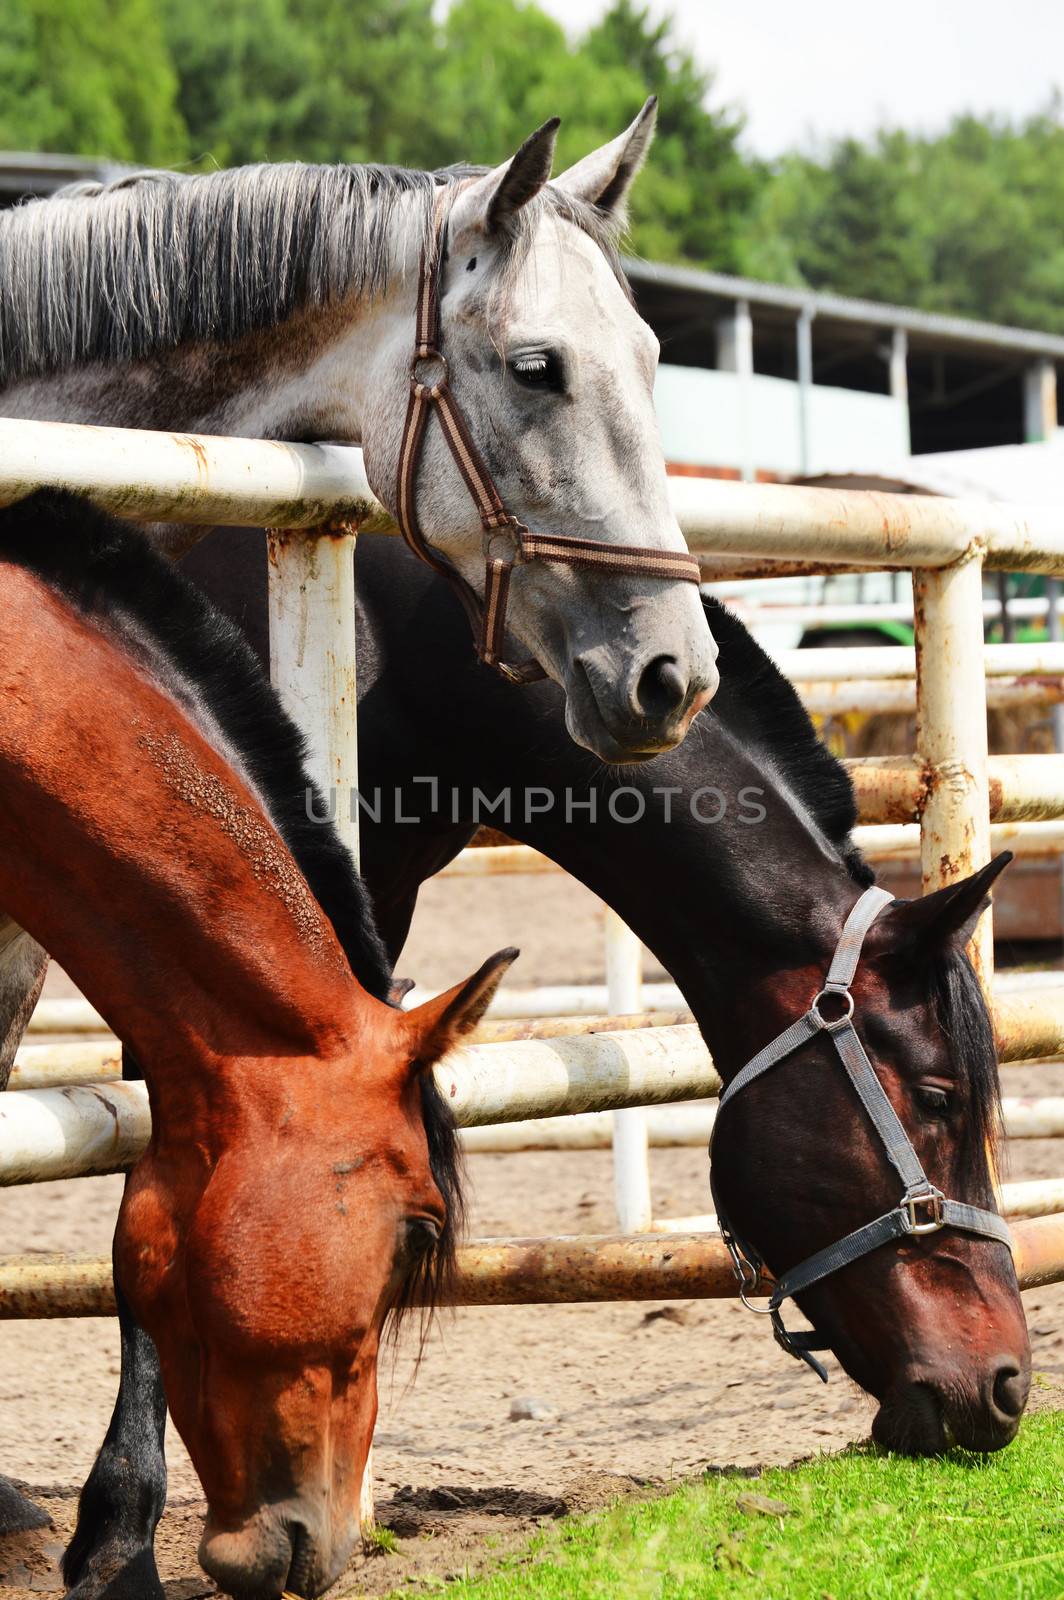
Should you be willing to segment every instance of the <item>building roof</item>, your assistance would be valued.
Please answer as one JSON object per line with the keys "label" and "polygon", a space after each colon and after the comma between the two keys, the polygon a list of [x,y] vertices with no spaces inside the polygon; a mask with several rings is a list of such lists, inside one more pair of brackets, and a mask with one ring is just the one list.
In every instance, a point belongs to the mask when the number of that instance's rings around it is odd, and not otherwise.
{"label": "building roof", "polygon": [[902,329],[909,334],[911,342],[924,349],[975,353],[992,349],[1017,355],[1042,355],[1054,360],[1064,360],[1064,336],[859,299],[797,287],[772,284],[699,269],[626,259],[624,268],[641,295],[656,289],[690,302],[692,310],[701,303],[706,315],[723,315],[739,301],[746,301],[766,319],[793,322],[802,311],[812,314],[820,327],[834,324],[840,333],[845,324],[889,330]]}
{"label": "building roof", "polygon": [[128,169],[125,165],[100,158],[87,158],[61,154],[0,151],[0,206],[11,205],[24,198],[48,196],[69,183],[87,180],[107,181]]}

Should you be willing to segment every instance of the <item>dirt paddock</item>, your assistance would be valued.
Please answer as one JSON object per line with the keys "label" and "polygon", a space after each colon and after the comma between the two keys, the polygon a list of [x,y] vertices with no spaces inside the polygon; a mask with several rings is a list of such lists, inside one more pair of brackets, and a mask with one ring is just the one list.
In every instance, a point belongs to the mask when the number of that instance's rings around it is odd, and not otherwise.
{"label": "dirt paddock", "polygon": [[[687,1303],[471,1309],[447,1316],[431,1336],[416,1382],[410,1341],[384,1364],[375,1457],[378,1515],[398,1537],[398,1553],[362,1559],[333,1594],[381,1593],[421,1573],[444,1577],[473,1568],[545,1519],[723,1465],[753,1467],[843,1445],[866,1436],[873,1406],[834,1367],[828,1388],[776,1348],[764,1326],[734,1303]],[[73,1526],[77,1493],[109,1420],[118,1374],[117,1326],[108,1320],[0,1324],[0,1472],[24,1482],[52,1515],[55,1528],[0,1549],[0,1594],[12,1597],[62,1591],[53,1561]],[[427,888],[400,972],[432,985],[455,980],[493,949],[515,940],[524,946],[514,983],[595,981],[602,973],[600,913],[592,897],[569,881],[540,878],[436,883]],[[613,1231],[611,1167],[606,1151],[475,1156],[470,1163],[473,1232],[480,1235]],[[106,1251],[121,1190],[119,1178],[17,1188],[0,1193],[4,1251]],[[170,1600],[213,1594],[195,1562],[202,1508],[196,1480],[180,1442],[170,1433],[170,1501],[157,1546]],[[1064,1285],[1026,1296],[1040,1403],[1064,1405]],[[707,1209],[705,1156],[698,1149],[652,1151],[655,1210],[680,1215]],[[1064,1157],[1059,1141],[1022,1141],[1013,1146],[1011,1177],[1061,1176]],[[1009,1091],[1064,1094],[1064,1065],[1004,1070]],[[514,1400],[535,1401],[536,1420],[510,1421]]]}

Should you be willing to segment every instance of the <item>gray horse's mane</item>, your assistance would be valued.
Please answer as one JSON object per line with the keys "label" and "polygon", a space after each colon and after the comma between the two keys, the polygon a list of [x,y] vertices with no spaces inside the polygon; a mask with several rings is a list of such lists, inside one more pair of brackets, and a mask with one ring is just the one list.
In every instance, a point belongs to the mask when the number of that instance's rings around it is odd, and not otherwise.
{"label": "gray horse's mane", "polygon": [[[228,342],[277,324],[301,309],[322,307],[348,296],[372,297],[385,291],[403,259],[416,261],[416,250],[396,251],[396,229],[415,230],[410,243],[418,247],[429,230],[439,188],[488,169],[461,166],[437,173],[369,165],[266,164],[197,175],[147,171],[106,184],[82,184],[0,214],[0,382],[88,363],[122,364],[186,342]],[[506,261],[519,262],[544,205],[594,238],[620,276],[614,228],[605,214],[549,185],[515,216]]]}

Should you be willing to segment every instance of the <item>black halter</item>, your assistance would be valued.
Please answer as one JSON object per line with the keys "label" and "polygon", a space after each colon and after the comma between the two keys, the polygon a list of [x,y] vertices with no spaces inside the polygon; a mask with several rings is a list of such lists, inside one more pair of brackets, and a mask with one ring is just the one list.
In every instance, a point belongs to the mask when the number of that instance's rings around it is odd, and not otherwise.
{"label": "black halter", "polygon": [[[853,1024],[854,1002],[850,989],[866,935],[876,917],[894,897],[874,885],[861,896],[847,918],[823,986],[807,1012],[748,1062],[721,1093],[713,1139],[719,1128],[719,1112],[744,1087],[821,1032],[827,1032],[905,1190],[895,1208],[796,1265],[776,1280],[767,1308],[777,1342],[793,1356],[805,1362],[827,1383],[827,1371],[811,1352],[831,1347],[814,1333],[791,1333],[785,1328],[780,1309],[784,1301],[890,1241],[933,1233],[947,1226],[993,1239],[1011,1249],[1011,1235],[1001,1215],[946,1198],[928,1179],[913,1146],[874,1071]],[[710,1179],[721,1234],[732,1258],[742,1300],[753,1311],[748,1296],[757,1290],[763,1259],[740,1238],[726,1220],[713,1187],[712,1165]],[[820,1005],[831,996],[844,1006],[838,1018],[825,1018]]]}

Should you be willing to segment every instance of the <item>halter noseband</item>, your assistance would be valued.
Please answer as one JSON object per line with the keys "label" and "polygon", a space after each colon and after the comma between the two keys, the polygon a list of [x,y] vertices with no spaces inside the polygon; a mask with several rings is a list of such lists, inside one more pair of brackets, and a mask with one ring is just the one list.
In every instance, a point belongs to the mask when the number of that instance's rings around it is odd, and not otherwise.
{"label": "halter noseband", "polygon": [[[814,1333],[791,1333],[785,1328],[780,1309],[784,1301],[885,1244],[901,1238],[934,1233],[947,1226],[995,1240],[1012,1249],[1008,1227],[1000,1215],[946,1198],[928,1179],[915,1150],[871,1064],[853,1024],[854,1002],[850,989],[867,932],[878,915],[894,897],[874,885],[865,891],[847,917],[823,987],[806,1013],[746,1063],[720,1095],[714,1138],[719,1124],[719,1112],[742,1089],[821,1032],[827,1032],[889,1158],[905,1186],[898,1206],[796,1265],[776,1280],[767,1308],[777,1342],[793,1356],[809,1365],[825,1383],[828,1373],[810,1352],[831,1347]],[[757,1288],[763,1261],[736,1233],[725,1218],[713,1190],[721,1234],[730,1253],[744,1304],[754,1311],[747,1296]],[[831,997],[843,1004],[839,1018],[826,1018],[820,1006]]]}
{"label": "halter noseband", "polygon": [[[527,683],[547,676],[534,659],[513,667],[502,660],[509,586],[513,567],[533,559],[585,568],[598,567],[656,578],[700,583],[699,562],[688,553],[629,546],[563,535],[533,533],[508,510],[475,443],[450,385],[448,364],[443,349],[440,309],[440,278],[446,255],[446,221],[439,217],[431,248],[422,251],[418,287],[416,341],[410,372],[410,395],[402,436],[397,476],[396,517],[410,550],[448,580],[463,604],[473,631],[478,658],[513,683]],[[416,477],[428,418],[434,406],[444,437],[479,514],[486,539],[486,576],[483,602],[450,560],[427,544],[416,514]],[[512,548],[504,557],[494,553],[499,536],[508,537]]]}

